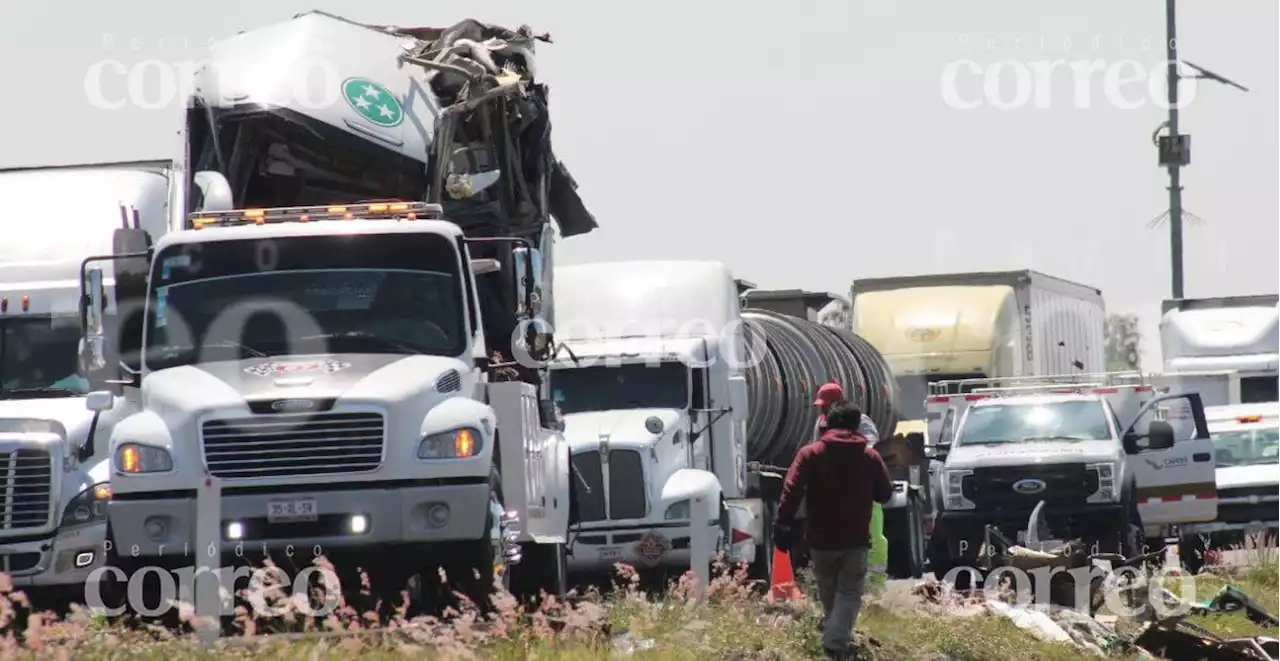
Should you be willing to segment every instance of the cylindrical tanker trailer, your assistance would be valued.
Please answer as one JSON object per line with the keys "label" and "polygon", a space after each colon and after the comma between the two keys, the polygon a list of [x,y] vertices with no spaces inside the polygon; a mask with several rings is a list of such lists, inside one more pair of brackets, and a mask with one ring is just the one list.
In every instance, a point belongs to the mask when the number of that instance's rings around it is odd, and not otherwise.
{"label": "cylindrical tanker trailer", "polygon": [[[889,541],[891,561],[888,574],[895,577],[920,577],[925,561],[925,522],[929,504],[927,496],[927,463],[922,444],[891,436],[899,420],[898,390],[885,358],[865,340],[847,329],[816,323],[816,309],[832,299],[828,295],[796,290],[774,291],[744,291],[742,317],[747,348],[761,355],[750,355],[745,373],[748,395],[747,437],[748,457],[764,469],[774,467],[774,474],[785,471],[801,446],[811,441],[819,410],[813,405],[819,386],[831,382],[839,384],[849,399],[874,423],[881,439],[876,446],[888,463],[895,488],[894,498],[885,506],[885,534]],[[778,480],[761,480],[762,496],[773,502],[777,496]]]}
{"label": "cylindrical tanker trailer", "polygon": [[818,387],[833,381],[843,388],[847,398],[855,403],[871,420],[878,430],[892,431],[897,423],[896,386],[881,355],[861,338],[846,330],[823,325],[802,318],[750,307],[742,312],[748,347],[767,346],[763,356],[752,356],[745,374],[748,386],[748,455],[752,461],[783,467],[789,465],[798,449],[811,440],[818,413],[814,401]]}

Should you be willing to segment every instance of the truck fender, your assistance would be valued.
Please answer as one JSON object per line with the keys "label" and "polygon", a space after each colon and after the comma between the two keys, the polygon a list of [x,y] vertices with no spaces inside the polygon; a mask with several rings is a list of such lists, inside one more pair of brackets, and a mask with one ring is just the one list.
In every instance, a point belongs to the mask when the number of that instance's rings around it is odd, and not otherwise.
{"label": "truck fender", "polygon": [[451,431],[464,427],[471,427],[480,432],[481,438],[480,457],[492,453],[496,447],[497,429],[495,412],[489,405],[465,396],[455,396],[447,399],[432,407],[424,417],[420,430],[420,439],[428,435]]}
{"label": "truck fender", "polygon": [[682,500],[689,499],[699,496],[704,496],[703,510],[701,514],[691,510],[690,515],[694,521],[718,521],[720,517],[721,486],[715,475],[708,471],[697,469],[681,469],[674,472],[662,487],[658,511],[664,512],[667,507]]}

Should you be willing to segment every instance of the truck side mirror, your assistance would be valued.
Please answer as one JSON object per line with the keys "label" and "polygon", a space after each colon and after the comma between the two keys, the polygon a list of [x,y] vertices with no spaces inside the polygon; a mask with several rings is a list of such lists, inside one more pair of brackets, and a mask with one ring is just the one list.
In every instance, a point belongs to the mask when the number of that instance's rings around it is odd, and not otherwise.
{"label": "truck side mirror", "polygon": [[1173,427],[1170,423],[1163,421],[1152,421],[1149,426],[1147,435],[1148,439],[1147,448],[1153,450],[1165,450],[1173,447],[1175,443],[1175,432]]}
{"label": "truck side mirror", "polygon": [[534,318],[541,312],[542,302],[542,291],[543,269],[541,252],[536,249],[523,246],[513,249],[513,275],[516,280],[516,292],[520,307],[519,314],[525,318]]}
{"label": "truck side mirror", "polygon": [[82,296],[82,339],[80,343],[80,358],[82,366],[86,372],[91,374],[100,372],[106,367],[105,350],[105,332],[103,322],[106,304],[102,269],[97,267],[87,269],[81,284]]}

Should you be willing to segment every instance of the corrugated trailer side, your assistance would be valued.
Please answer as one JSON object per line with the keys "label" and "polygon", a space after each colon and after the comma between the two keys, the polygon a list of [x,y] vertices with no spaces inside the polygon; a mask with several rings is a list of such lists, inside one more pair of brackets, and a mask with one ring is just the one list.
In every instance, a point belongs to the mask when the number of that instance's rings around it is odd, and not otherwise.
{"label": "corrugated trailer side", "polygon": [[1029,270],[1024,272],[1025,278],[1020,297],[1028,302],[1023,303],[1024,332],[1030,331],[1030,338],[1024,338],[1032,347],[1028,361],[1031,375],[1044,375],[1105,372],[1105,305],[1101,291],[1096,288]]}

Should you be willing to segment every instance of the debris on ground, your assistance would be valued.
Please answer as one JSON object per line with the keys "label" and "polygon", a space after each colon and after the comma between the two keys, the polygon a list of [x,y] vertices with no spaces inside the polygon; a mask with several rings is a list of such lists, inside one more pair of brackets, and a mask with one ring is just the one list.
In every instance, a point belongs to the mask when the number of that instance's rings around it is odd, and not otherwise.
{"label": "debris on ground", "polygon": [[[1176,596],[1148,580],[1136,580],[1120,586],[1129,600],[1148,601],[1148,596],[1154,588],[1174,616],[1159,617],[1148,607],[1138,620],[1146,622],[1137,635],[1123,635],[1117,631],[1118,617],[1111,615],[1095,615],[1055,604],[1023,605],[990,598],[981,590],[959,591],[935,579],[928,579],[915,585],[909,592],[927,606],[943,608],[949,617],[965,617],[985,614],[1004,617],[1039,640],[1065,643],[1098,657],[1127,652],[1138,654],[1140,659],[1170,661],[1280,661],[1280,640],[1265,636],[1225,639],[1185,620],[1188,616],[1218,613],[1240,613],[1259,626],[1277,627],[1277,618],[1240,589],[1229,585],[1222,588],[1212,599],[1194,604],[1184,603]],[[1004,557],[1046,559],[1038,554],[1023,554],[1015,552]]]}

